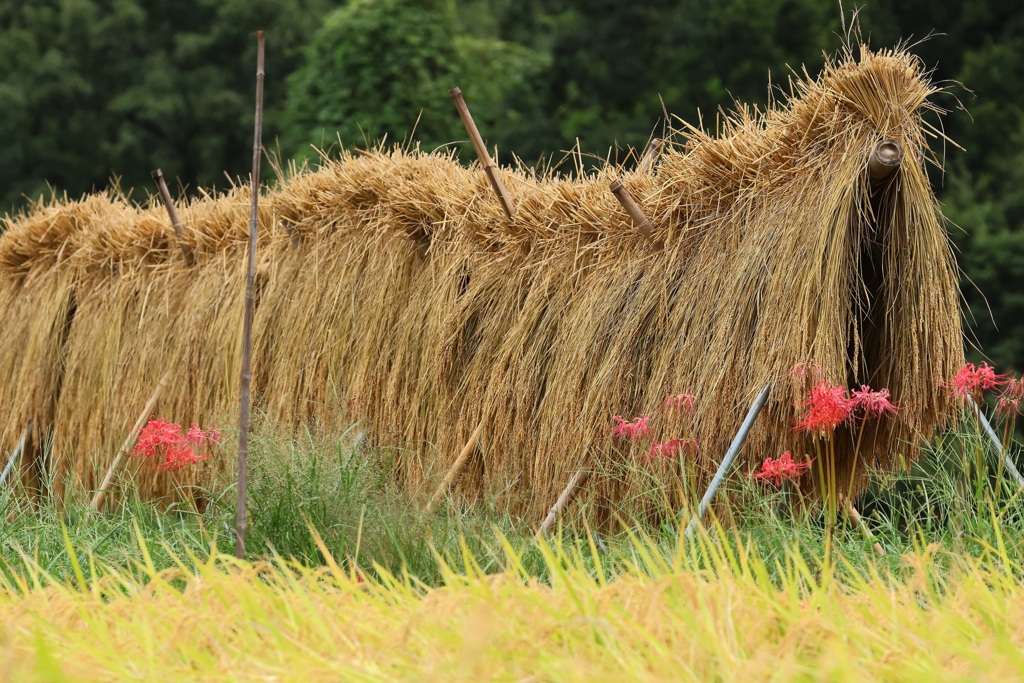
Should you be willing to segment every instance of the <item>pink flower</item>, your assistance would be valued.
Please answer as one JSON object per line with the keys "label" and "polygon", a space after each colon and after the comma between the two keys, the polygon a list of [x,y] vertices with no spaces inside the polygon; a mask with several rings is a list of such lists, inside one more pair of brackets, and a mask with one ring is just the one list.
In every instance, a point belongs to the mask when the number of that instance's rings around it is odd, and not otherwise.
{"label": "pink flower", "polygon": [[663,406],[667,409],[672,409],[692,414],[695,410],[695,395],[688,392],[684,392],[666,398]]}
{"label": "pink flower", "polygon": [[650,416],[644,416],[636,417],[632,423],[619,416],[612,416],[617,423],[611,432],[614,438],[634,440],[648,436],[650,429],[649,424]]}
{"label": "pink flower", "polygon": [[652,445],[648,457],[649,460],[671,458],[689,449],[696,453],[698,446],[698,442],[697,438],[685,439],[676,438],[663,443],[657,442]]}
{"label": "pink flower", "polygon": [[1024,400],[1024,378],[1008,379],[1004,388],[998,399],[996,410],[998,415],[1022,414],[1020,405],[1022,400]]}
{"label": "pink flower", "polygon": [[880,417],[897,414],[898,408],[889,401],[890,393],[886,388],[874,392],[868,385],[861,385],[860,389],[851,392],[851,399],[853,403],[853,410],[862,410],[864,417]]}
{"label": "pink flower", "polygon": [[1006,383],[1006,374],[997,374],[994,369],[983,361],[977,368],[973,363],[966,363],[945,386],[956,396],[963,397],[968,395],[978,399],[984,391],[996,388]]}
{"label": "pink flower", "polygon": [[824,434],[834,431],[836,427],[850,419],[854,405],[854,401],[847,397],[845,389],[822,381],[814,386],[811,390],[809,399],[804,405],[808,410],[807,416],[796,424],[797,429]]}
{"label": "pink flower", "polygon": [[765,481],[772,481],[776,486],[780,486],[784,481],[797,478],[811,466],[813,459],[805,462],[794,462],[790,451],[785,451],[778,459],[766,458],[760,470],[751,475],[754,479]]}

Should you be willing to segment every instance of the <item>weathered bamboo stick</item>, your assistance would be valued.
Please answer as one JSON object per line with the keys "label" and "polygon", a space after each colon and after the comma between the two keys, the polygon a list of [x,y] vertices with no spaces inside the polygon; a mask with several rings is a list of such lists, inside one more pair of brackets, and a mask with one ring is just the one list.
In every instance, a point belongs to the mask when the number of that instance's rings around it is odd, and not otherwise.
{"label": "weathered bamboo stick", "polygon": [[240,401],[240,414],[236,516],[236,535],[235,556],[240,559],[245,556],[245,538],[247,526],[247,461],[250,411],[252,330],[253,325],[259,192],[260,186],[260,166],[262,150],[262,131],[265,39],[263,31],[256,31],[257,43],[256,94],[251,186],[251,204],[249,232],[248,257],[243,332]]}
{"label": "weathered bamboo stick", "polygon": [[507,216],[511,220],[515,213],[515,209],[505,187],[489,154],[477,127],[466,104],[460,88],[454,86],[449,91],[459,115],[472,141],[478,157],[491,184]]}
{"label": "weathered bamboo stick", "polygon": [[639,164],[639,170],[650,173],[661,154],[664,146],[664,140],[660,138],[653,138],[644,155]]}
{"label": "weathered bamboo stick", "polygon": [[896,142],[892,140],[881,140],[873,149],[868,164],[869,176],[873,184],[877,184],[890,176],[902,162],[904,155],[902,147]]}
{"label": "weathered bamboo stick", "polygon": [[180,219],[161,170],[159,168],[152,171],[151,175],[157,185],[159,192],[172,224],[176,236],[176,240],[181,250],[187,265],[192,266],[195,262],[193,250],[185,241],[185,231]]}
{"label": "weathered bamboo stick", "polygon": [[108,489],[116,472],[125,456],[134,445],[142,428],[145,424],[159,396],[173,372],[169,369],[163,375],[139,416],[135,424],[116,455],[114,460],[108,469],[91,503],[91,509],[99,511],[103,503]]}
{"label": "weathered bamboo stick", "polygon": [[589,470],[581,468],[574,474],[565,488],[562,492],[537,531],[536,539],[539,540],[550,532],[559,514],[572,502],[579,490],[586,482],[589,478],[590,474]]}
{"label": "weathered bamboo stick", "polygon": [[685,531],[685,538],[688,542],[696,528],[701,521],[718,489],[739,452],[753,424],[763,407],[770,392],[771,384],[766,384],[754,400],[738,432],[734,438],[709,487],[699,504],[697,512],[691,520]]}
{"label": "weathered bamboo stick", "polygon": [[983,428],[996,449],[997,453],[1003,455],[1005,468],[1014,479],[1017,484],[1018,488],[1024,487],[1024,478],[1017,469],[1008,453],[1004,452],[1003,446],[1000,439],[988,421],[986,417],[972,397],[968,395],[967,400],[970,406],[977,417]]}
{"label": "weathered bamboo stick", "polygon": [[441,484],[432,496],[426,508],[426,514],[431,515],[437,510],[448,491],[462,476],[467,462],[475,450],[484,425],[482,421],[475,429],[454,463],[446,474]]}
{"label": "weathered bamboo stick", "polygon": [[2,473],[0,473],[0,485],[3,485],[25,448],[31,428],[31,420],[24,430],[18,443]]}
{"label": "weathered bamboo stick", "polygon": [[625,187],[620,179],[615,179],[610,185],[610,190],[631,218],[634,224],[645,238],[654,243],[653,226]]}
{"label": "weathered bamboo stick", "polygon": [[[860,528],[868,540],[874,540],[875,536],[868,526],[863,520],[860,514],[853,505],[852,502],[844,497],[846,504],[846,512],[854,528]],[[881,544],[875,541],[872,546],[873,551],[878,555],[883,556],[886,554]]]}

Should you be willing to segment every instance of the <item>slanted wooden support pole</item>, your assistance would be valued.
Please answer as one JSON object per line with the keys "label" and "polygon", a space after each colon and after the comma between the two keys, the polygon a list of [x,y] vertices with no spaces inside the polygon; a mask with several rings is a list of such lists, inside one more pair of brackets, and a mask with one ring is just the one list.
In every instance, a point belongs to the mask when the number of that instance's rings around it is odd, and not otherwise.
{"label": "slanted wooden support pole", "polygon": [[620,179],[615,179],[610,185],[610,190],[631,218],[634,224],[645,238],[654,243],[653,229],[650,222],[623,184]]}
{"label": "slanted wooden support pole", "polygon": [[515,213],[515,209],[505,187],[489,154],[477,127],[466,104],[460,88],[454,86],[449,91],[459,115],[467,131],[486,174],[507,216],[511,220]]}
{"label": "slanted wooden support pole", "polygon": [[904,151],[898,143],[892,140],[881,140],[873,149],[868,164],[869,176],[872,184],[877,184],[888,178],[900,165],[904,157]]}
{"label": "slanted wooden support pole", "polygon": [[984,414],[972,397],[968,395],[967,398],[968,404],[976,416],[987,435],[994,446],[998,454],[1002,455],[1005,468],[1013,478],[1019,488],[1024,488],[1024,479],[1014,464],[1008,453],[1004,451],[1001,441]]}
{"label": "slanted wooden support pole", "polygon": [[236,496],[236,533],[235,556],[240,559],[244,558],[247,523],[247,463],[250,411],[252,334],[254,310],[254,294],[256,274],[256,259],[258,220],[258,206],[260,187],[260,166],[262,151],[262,135],[265,39],[263,31],[257,31],[256,97],[251,180],[251,197],[246,285],[244,308],[241,368],[238,464],[238,474]]}
{"label": "slanted wooden support pole", "polygon": [[[874,540],[874,534],[863,520],[860,514],[853,505],[851,501],[844,497],[846,514],[855,528],[860,528],[868,540]],[[886,554],[881,544],[876,541],[872,546],[873,551],[879,556],[883,556]]]}
{"label": "slanted wooden support pole", "polygon": [[450,489],[461,477],[465,469],[466,464],[475,450],[484,425],[482,421],[475,429],[464,447],[447,473],[442,482],[429,501],[426,510],[427,515],[434,514]]}
{"label": "slanted wooden support pole", "polygon": [[100,510],[106,494],[116,472],[125,456],[134,445],[154,406],[160,394],[171,376],[171,370],[167,370],[160,380],[139,416],[135,424],[116,455],[114,460],[108,469],[91,503],[91,508],[96,511]]}
{"label": "slanted wooden support pole", "polygon": [[31,420],[24,430],[18,443],[2,473],[0,473],[0,485],[3,485],[9,475],[14,468],[16,463],[25,449],[30,432],[32,423]]}
{"label": "slanted wooden support pole", "polygon": [[661,154],[664,146],[664,140],[660,138],[653,138],[649,146],[639,164],[639,169],[646,172],[650,172],[653,168]]}
{"label": "slanted wooden support pole", "polygon": [[163,175],[162,170],[158,168],[152,171],[151,175],[157,186],[162,200],[170,218],[176,236],[176,240],[188,266],[194,265],[194,254],[192,248],[185,242],[184,228],[181,222]]}
{"label": "slanted wooden support pole", "polygon": [[690,541],[693,533],[701,521],[717,491],[742,447],[745,440],[753,424],[763,407],[770,393],[770,384],[766,384],[755,399],[716,473],[708,489],[699,504],[697,512],[693,517],[685,531],[685,540]]}
{"label": "slanted wooden support pole", "polygon": [[579,490],[586,482],[589,478],[590,474],[588,470],[581,467],[573,476],[543,521],[538,530],[535,538],[539,540],[548,534],[554,525],[557,518],[575,497]]}

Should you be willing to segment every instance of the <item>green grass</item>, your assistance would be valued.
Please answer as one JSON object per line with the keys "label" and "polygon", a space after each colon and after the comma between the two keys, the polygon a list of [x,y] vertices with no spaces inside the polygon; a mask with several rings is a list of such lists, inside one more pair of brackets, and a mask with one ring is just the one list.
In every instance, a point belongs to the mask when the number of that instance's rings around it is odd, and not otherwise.
{"label": "green grass", "polygon": [[[422,504],[395,487],[389,478],[389,459],[402,453],[353,451],[347,438],[319,437],[308,432],[292,439],[258,436],[252,441],[248,547],[250,558],[277,555],[313,566],[327,561],[324,552],[344,563],[354,563],[365,573],[408,575],[430,586],[443,581],[440,560],[457,565],[468,557],[487,574],[505,569],[507,542],[527,569],[544,579],[548,566],[532,535],[537,520],[517,520],[485,504],[469,510],[443,508],[430,518],[421,513]],[[811,563],[833,554],[858,571],[877,564],[898,574],[903,555],[934,544],[950,555],[977,557],[996,548],[1024,567],[1024,500],[1007,481],[988,476],[979,494],[971,467],[976,450],[988,446],[969,431],[940,438],[907,473],[877,475],[872,488],[856,502],[887,554],[876,562],[866,537],[841,523],[830,533],[820,511],[794,510],[780,492],[735,472],[721,498],[734,503],[707,521],[717,543],[752,548],[770,569],[798,546]],[[0,509],[6,521],[0,528],[0,554],[5,572],[13,572],[23,555],[51,576],[70,577],[73,571],[63,530],[77,554],[102,564],[138,570],[145,546],[157,568],[174,566],[176,558],[208,558],[213,548],[228,554],[234,547],[234,512],[231,492],[208,492],[213,502],[202,515],[184,507],[165,509],[127,497],[111,514],[91,513],[84,492],[71,496],[61,510],[49,500],[33,506],[7,489],[0,491]],[[552,543],[593,566],[620,561],[634,562],[637,536],[668,558],[676,552],[678,530],[688,519],[686,511],[660,510],[661,523],[625,523],[620,531],[605,534],[591,533],[580,521],[579,511],[571,511]],[[709,549],[694,543],[691,559],[698,564]],[[990,466],[997,460],[989,449],[985,455]]]}

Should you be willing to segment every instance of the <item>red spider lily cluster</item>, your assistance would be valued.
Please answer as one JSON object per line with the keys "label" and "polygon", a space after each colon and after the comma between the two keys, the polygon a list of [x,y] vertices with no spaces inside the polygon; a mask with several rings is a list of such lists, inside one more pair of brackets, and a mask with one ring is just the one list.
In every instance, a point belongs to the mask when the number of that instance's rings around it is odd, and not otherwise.
{"label": "red spider lily cluster", "polygon": [[955,396],[962,397],[970,396],[979,400],[983,392],[997,388],[1007,383],[1006,374],[997,374],[994,368],[983,361],[979,367],[972,363],[966,363],[946,385]]}
{"label": "red spider lily cluster", "polygon": [[143,428],[135,447],[130,455],[134,457],[151,458],[155,459],[157,470],[175,471],[209,458],[209,448],[217,444],[220,438],[216,429],[202,430],[194,422],[186,432],[180,425],[160,419],[153,419]]}
{"label": "red spider lily cluster", "polygon": [[694,455],[698,449],[698,441],[696,438],[684,439],[677,438],[664,442],[653,442],[647,458],[651,460],[658,459],[672,458],[688,451]]}
{"label": "red spider lily cluster", "polygon": [[617,415],[612,418],[616,422],[616,426],[612,429],[612,434],[614,438],[634,441],[645,437],[649,434],[650,430],[649,422],[651,418],[647,416],[636,417],[632,422],[626,420],[620,416]]}
{"label": "red spider lily cluster", "polygon": [[[612,437],[617,440],[635,442],[650,438],[652,431],[651,421],[657,418],[647,415],[639,416],[630,421],[616,414],[613,418],[615,424],[612,430]],[[647,461],[672,458],[687,452],[696,453],[698,448],[697,438],[674,438],[664,441],[652,441],[647,454]],[[691,392],[681,392],[666,398],[662,404],[663,412],[668,413],[681,413],[685,415],[691,415],[695,412],[696,398]]]}
{"label": "red spider lily cluster", "polygon": [[766,458],[760,470],[751,475],[754,479],[773,482],[776,486],[780,486],[785,481],[798,478],[811,466],[813,460],[794,462],[790,451],[785,451],[778,459]]}
{"label": "red spider lily cluster", "polygon": [[898,412],[898,407],[891,403],[888,389],[872,390],[868,385],[861,385],[860,389],[848,393],[843,387],[820,381],[812,387],[807,402],[802,405],[808,410],[805,418],[797,422],[796,429],[823,435],[830,434],[839,426],[850,421],[856,417],[877,418],[894,415]]}

